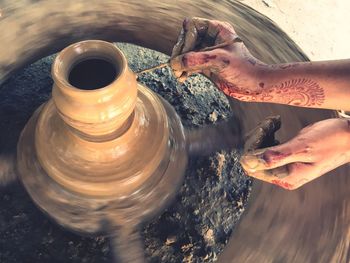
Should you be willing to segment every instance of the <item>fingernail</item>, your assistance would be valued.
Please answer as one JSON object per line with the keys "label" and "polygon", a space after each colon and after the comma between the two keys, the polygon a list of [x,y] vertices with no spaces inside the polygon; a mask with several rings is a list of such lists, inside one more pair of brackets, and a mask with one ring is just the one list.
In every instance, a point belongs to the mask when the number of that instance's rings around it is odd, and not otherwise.
{"label": "fingernail", "polygon": [[244,169],[248,170],[248,171],[252,172],[256,171],[257,168],[263,166],[264,168],[265,164],[264,160],[263,160],[258,157],[254,155],[245,155],[241,157],[240,162]]}

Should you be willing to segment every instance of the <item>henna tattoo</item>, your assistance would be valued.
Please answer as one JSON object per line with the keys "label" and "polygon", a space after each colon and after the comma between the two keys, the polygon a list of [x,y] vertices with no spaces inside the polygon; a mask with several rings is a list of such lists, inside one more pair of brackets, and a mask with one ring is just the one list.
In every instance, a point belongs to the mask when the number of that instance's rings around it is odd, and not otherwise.
{"label": "henna tattoo", "polygon": [[214,60],[218,57],[215,55],[203,54],[202,56],[198,56],[189,58],[187,55],[184,55],[182,58],[182,63],[184,67],[191,67],[201,65],[209,62],[212,60]]}
{"label": "henna tattoo", "polygon": [[268,91],[271,93],[275,93],[276,99],[274,99],[274,102],[290,105],[299,106],[319,106],[323,104],[325,99],[324,90],[315,82],[309,79],[292,79],[275,86]]}
{"label": "henna tattoo", "polygon": [[237,99],[243,101],[259,101],[258,98],[261,93],[260,91],[252,91],[247,89],[241,88],[231,83],[225,81],[219,80],[216,83],[219,89],[225,93],[226,95]]}
{"label": "henna tattoo", "polygon": [[231,83],[225,81],[219,80],[216,83],[220,89],[227,95],[243,101],[270,102],[304,107],[317,106],[321,106],[324,102],[325,98],[324,91],[317,83],[309,79],[292,79],[271,87],[264,87],[264,83],[258,83],[259,87],[253,90],[239,87]]}

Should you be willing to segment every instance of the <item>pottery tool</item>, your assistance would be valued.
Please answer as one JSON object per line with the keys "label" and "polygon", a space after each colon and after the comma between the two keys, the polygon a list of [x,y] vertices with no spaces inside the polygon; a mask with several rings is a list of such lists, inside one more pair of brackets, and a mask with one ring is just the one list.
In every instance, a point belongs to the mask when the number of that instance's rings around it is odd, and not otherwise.
{"label": "pottery tool", "polygon": [[[197,51],[201,52],[210,51],[215,49],[220,48],[226,47],[232,44],[239,42],[244,42],[238,37],[237,37],[233,39],[213,46],[206,47]],[[167,62],[159,64],[155,66],[148,68],[145,69],[135,73],[140,74],[141,74],[153,71],[153,70],[162,68],[168,66],[170,66],[170,61],[172,60],[168,60]]]}

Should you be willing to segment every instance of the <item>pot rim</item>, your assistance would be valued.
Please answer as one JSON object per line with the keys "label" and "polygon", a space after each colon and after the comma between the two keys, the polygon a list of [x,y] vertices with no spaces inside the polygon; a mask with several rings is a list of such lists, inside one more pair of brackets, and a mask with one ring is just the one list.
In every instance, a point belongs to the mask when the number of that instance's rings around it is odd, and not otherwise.
{"label": "pot rim", "polygon": [[[59,52],[52,65],[51,74],[55,84],[59,86],[61,90],[64,90],[71,93],[83,93],[88,94],[95,95],[99,93],[104,93],[108,90],[117,85],[121,78],[121,76],[125,75],[128,68],[126,57],[120,49],[112,43],[100,40],[85,40],[70,45]],[[97,58],[105,59],[106,60],[115,66],[118,62],[118,68],[115,79],[107,85],[103,87],[89,90],[76,87],[69,83],[68,78],[69,73],[76,62],[84,60],[84,53],[89,54],[89,51],[96,51],[96,53],[103,53],[108,54],[109,59],[105,56],[100,55],[90,56],[90,57]],[[71,55],[73,51],[76,55],[72,58],[70,63],[66,64],[65,62]],[[89,58],[88,54],[85,59]]]}

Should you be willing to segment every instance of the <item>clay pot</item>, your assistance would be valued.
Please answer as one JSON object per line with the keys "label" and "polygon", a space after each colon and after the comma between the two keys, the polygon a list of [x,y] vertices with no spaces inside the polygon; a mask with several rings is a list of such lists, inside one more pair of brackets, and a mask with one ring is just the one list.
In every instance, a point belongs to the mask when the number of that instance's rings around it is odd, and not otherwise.
{"label": "clay pot", "polygon": [[59,224],[81,234],[97,235],[114,235],[114,245],[120,248],[127,244],[128,249],[118,249],[117,256],[126,261],[143,261],[141,242],[138,240],[137,229],[140,225],[164,210],[173,198],[182,182],[187,160],[184,130],[180,120],[173,108],[149,89],[137,83],[135,74],[129,69],[125,57],[115,45],[104,41],[91,40],[77,43],[66,48],[56,57],[52,69],[54,84],[51,99],[37,110],[25,127],[18,143],[18,170],[22,181],[29,194],[37,205]]}

